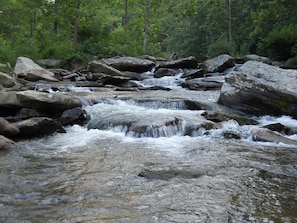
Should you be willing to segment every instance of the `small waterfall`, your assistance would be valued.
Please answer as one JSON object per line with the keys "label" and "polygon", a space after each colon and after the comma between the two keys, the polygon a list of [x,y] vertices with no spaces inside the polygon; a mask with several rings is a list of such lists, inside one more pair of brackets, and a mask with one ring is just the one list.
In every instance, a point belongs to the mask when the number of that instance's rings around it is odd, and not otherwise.
{"label": "small waterfall", "polygon": [[178,135],[184,135],[185,129],[183,124],[180,120],[176,119],[171,122],[160,126],[147,125],[141,126],[131,126],[128,130],[125,135],[131,137],[139,138],[148,137],[154,138],[165,137],[170,137]]}
{"label": "small waterfall", "polygon": [[154,78],[152,74],[146,76],[147,78],[141,81],[135,81],[136,83],[145,87],[159,86],[164,87],[171,87],[169,88],[175,87],[179,87],[185,81],[181,77],[183,73],[183,71],[180,71],[177,75],[173,76],[166,76],[159,78]]}
{"label": "small waterfall", "polygon": [[132,105],[139,106],[152,109],[165,109],[182,110],[187,109],[187,106],[184,100],[175,100],[177,101],[171,100],[164,100],[146,99],[142,99],[138,100],[128,99],[126,102],[127,104]]}

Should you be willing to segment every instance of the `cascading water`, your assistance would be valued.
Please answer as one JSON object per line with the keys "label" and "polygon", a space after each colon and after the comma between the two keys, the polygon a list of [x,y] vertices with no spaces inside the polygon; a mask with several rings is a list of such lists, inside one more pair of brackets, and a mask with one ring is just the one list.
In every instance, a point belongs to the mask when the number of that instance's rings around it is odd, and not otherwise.
{"label": "cascading water", "polygon": [[[251,141],[251,130],[272,123],[281,123],[293,129],[297,129],[297,121],[289,117],[257,117],[258,125],[240,125],[234,120],[214,124],[203,117],[204,110],[198,109],[189,110],[185,100],[197,100],[212,108],[216,108],[214,104],[218,95],[218,91],[200,92],[179,88],[174,85],[173,91],[117,92],[113,91],[99,92],[89,92],[78,90],[77,94],[84,103],[84,107],[91,120],[84,126],[68,126],[65,134],[59,133],[39,139],[19,142],[19,148],[14,151],[0,151],[0,222],[7,222],[164,222],[287,222],[292,223],[297,221],[296,207],[297,203],[296,187],[297,177],[297,150],[295,145]],[[241,139],[224,139],[224,132],[232,131],[239,135]],[[297,134],[291,134],[290,139],[297,139]]]}

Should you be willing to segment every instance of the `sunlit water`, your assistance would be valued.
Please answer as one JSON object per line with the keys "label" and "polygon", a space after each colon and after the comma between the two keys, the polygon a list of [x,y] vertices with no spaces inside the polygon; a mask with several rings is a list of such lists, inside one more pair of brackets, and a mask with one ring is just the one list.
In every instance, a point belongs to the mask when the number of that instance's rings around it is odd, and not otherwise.
{"label": "sunlit water", "polygon": [[[218,92],[195,92],[180,90],[169,92],[138,92],[134,93],[114,92],[84,95],[85,108],[91,119],[99,119],[108,120],[114,117],[130,119],[144,119],[149,118],[154,122],[170,117],[178,117],[182,126],[165,137],[143,137],[139,138],[127,133],[128,128],[123,125],[113,125],[105,129],[89,129],[85,126],[68,126],[66,134],[58,133],[44,138],[18,142],[18,148],[14,150],[0,151],[0,222],[120,222],[275,222],[297,222],[297,164],[297,148],[290,145],[254,142],[249,135],[250,129],[256,126],[241,126],[233,120],[223,123],[220,127],[205,134],[206,130],[202,128],[193,135],[186,135],[182,133],[184,125],[202,120],[201,111],[184,110],[182,103],[165,104],[151,100],[146,103],[137,100],[143,98],[168,100],[184,98],[191,99],[198,98],[207,103],[215,102]],[[258,117],[260,125],[279,122],[291,127],[297,127],[297,121],[287,116],[279,117]],[[222,137],[223,130],[236,131],[242,136],[241,140],[227,140]],[[148,171],[157,174],[149,178],[141,174]],[[297,139],[294,134],[291,139]]]}

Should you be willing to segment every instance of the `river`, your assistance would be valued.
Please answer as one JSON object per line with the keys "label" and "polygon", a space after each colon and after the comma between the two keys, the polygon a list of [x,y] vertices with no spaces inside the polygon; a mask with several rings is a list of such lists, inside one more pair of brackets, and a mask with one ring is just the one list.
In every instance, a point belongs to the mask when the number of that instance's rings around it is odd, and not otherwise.
{"label": "river", "polygon": [[[13,150],[0,151],[0,223],[58,222],[68,223],[89,222],[235,222],[260,222],[275,223],[286,222],[290,223],[297,222],[297,164],[297,148],[291,145],[257,142],[252,141],[249,132],[254,126],[240,126],[234,121],[229,121],[222,124],[220,128],[208,131],[201,129],[186,135],[183,126],[201,120],[203,111],[185,109],[182,99],[196,100],[216,110],[220,109],[215,103],[219,95],[219,91],[191,91],[180,88],[172,81],[165,79],[166,84],[172,87],[172,91],[142,91],[130,92],[126,91],[75,89],[78,97],[83,101],[85,109],[92,120],[101,119],[108,120],[139,119],[154,123],[161,121],[169,117],[177,117],[181,122],[172,128],[161,128],[149,135],[128,134],[126,125],[120,124],[109,125],[99,129],[89,125],[81,126],[76,125],[66,127],[67,133],[58,133],[42,138],[17,142],[18,147]],[[281,122],[297,127],[297,121],[289,117],[267,117],[256,117],[261,124]],[[221,131],[231,129],[243,137],[239,140],[223,138]],[[291,139],[297,139],[295,134]]]}

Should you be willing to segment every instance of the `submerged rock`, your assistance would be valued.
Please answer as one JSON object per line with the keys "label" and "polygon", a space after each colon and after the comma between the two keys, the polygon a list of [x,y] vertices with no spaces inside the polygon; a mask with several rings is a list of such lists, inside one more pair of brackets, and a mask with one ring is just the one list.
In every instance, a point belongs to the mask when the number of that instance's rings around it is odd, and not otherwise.
{"label": "submerged rock", "polygon": [[235,71],[228,74],[222,87],[218,101],[218,103],[239,111],[258,116],[263,115],[288,115],[297,118],[297,70],[286,70],[255,61],[248,61],[241,67],[239,71]]}

